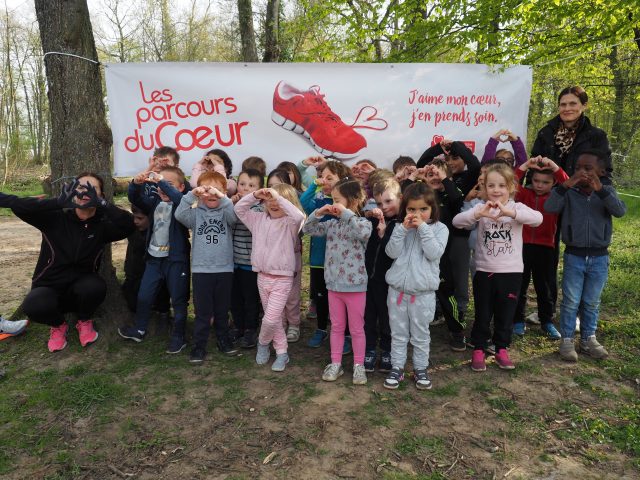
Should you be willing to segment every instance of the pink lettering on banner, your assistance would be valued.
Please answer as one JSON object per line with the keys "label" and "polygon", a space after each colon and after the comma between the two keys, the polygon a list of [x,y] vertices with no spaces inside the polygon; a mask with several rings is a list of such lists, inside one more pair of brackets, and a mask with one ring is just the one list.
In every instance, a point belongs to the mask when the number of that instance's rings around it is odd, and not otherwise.
{"label": "pink lettering on banner", "polygon": [[436,127],[445,128],[449,126],[462,125],[466,127],[475,127],[486,124],[494,124],[499,122],[499,111],[502,105],[497,95],[493,94],[452,95],[430,92],[421,92],[417,89],[410,89],[407,103],[412,106],[408,127],[412,129],[419,125],[424,125],[432,128]]}
{"label": "pink lettering on banner", "polygon": [[[242,129],[249,126],[249,121],[236,121],[228,123],[220,122],[211,123],[207,122],[192,129],[188,128],[181,128],[176,120],[220,116],[236,113],[238,109],[234,97],[224,97],[173,102],[174,98],[170,89],[146,91],[143,82],[138,82],[142,104],[135,112],[136,127],[131,135],[125,138],[124,147],[128,152],[151,151],[160,146],[175,146],[178,151],[203,150],[211,149],[215,146],[226,147],[243,144]],[[150,133],[146,124],[151,121],[160,122]]]}

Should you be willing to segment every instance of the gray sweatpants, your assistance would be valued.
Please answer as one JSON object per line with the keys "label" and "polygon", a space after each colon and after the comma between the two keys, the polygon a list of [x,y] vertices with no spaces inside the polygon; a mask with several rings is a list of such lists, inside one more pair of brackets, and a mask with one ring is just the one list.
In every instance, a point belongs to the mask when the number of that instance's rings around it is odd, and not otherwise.
{"label": "gray sweatpants", "polygon": [[433,321],[435,310],[435,292],[430,292],[414,296],[402,293],[389,286],[387,302],[391,332],[391,358],[392,366],[404,370],[407,357],[407,347],[409,340],[413,347],[413,370],[427,368],[429,362],[430,344],[430,337],[429,324]]}

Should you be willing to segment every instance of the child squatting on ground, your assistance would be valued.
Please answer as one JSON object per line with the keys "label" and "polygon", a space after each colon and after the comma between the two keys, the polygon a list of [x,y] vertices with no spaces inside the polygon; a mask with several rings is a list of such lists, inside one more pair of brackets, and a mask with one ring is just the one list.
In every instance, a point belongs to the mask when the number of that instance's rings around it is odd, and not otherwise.
{"label": "child squatting on ground", "polygon": [[[281,184],[273,188],[261,189],[246,195],[235,205],[236,216],[249,228],[253,238],[251,257],[252,268],[258,272],[258,287],[264,311],[258,342],[256,364],[263,365],[269,362],[270,356],[270,345],[272,341],[276,352],[276,359],[272,366],[272,371],[283,371],[289,361],[287,337],[282,321],[282,317],[293,283],[296,270],[296,248],[299,234],[305,218],[295,190],[291,185]],[[265,212],[255,211],[250,208],[261,200],[265,206]]]}
{"label": "child squatting on ground", "polygon": [[621,217],[626,213],[626,206],[618,197],[614,187],[610,185],[603,185],[600,179],[606,176],[606,163],[604,154],[597,150],[587,150],[580,154],[577,160],[574,174],[562,184],[555,187],[545,205],[545,209],[549,212],[561,214],[561,234],[565,247],[563,259],[562,298],[560,313],[560,331],[562,339],[559,349],[560,356],[567,361],[576,362],[578,358],[574,343],[574,335],[576,324],[576,316],[580,314],[581,322],[579,350],[583,353],[599,360],[608,356],[608,352],[596,339],[596,333],[601,295],[608,277],[609,256],[608,251],[612,234],[612,216]]}
{"label": "child squatting on ground", "polygon": [[487,168],[485,176],[485,187],[486,201],[454,217],[453,225],[459,228],[471,228],[477,223],[478,227],[475,253],[476,263],[476,272],[473,278],[473,289],[475,308],[475,318],[471,334],[471,342],[474,346],[471,367],[473,371],[485,371],[486,367],[484,350],[490,340],[491,332],[490,326],[492,318],[494,322],[493,342],[496,349],[496,362],[501,369],[515,369],[507,350],[511,342],[513,319],[519,295],[523,269],[522,252],[522,232],[523,224],[534,226],[541,225],[543,219],[542,214],[521,203],[514,202],[511,198],[516,189],[515,175],[511,167],[505,164],[496,164]]}

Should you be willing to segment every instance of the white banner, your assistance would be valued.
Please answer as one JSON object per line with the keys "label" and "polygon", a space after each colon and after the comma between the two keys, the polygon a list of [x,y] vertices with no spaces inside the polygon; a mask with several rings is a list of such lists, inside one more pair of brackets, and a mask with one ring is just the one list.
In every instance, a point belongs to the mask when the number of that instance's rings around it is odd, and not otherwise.
{"label": "white banner", "polygon": [[478,64],[352,64],[132,63],[107,64],[106,72],[110,122],[113,133],[116,176],[128,176],[144,170],[154,149],[163,145],[177,147],[181,157],[180,165],[188,176],[193,165],[210,149],[225,149],[234,163],[234,174],[238,174],[243,160],[250,156],[261,156],[271,169],[282,161],[296,162],[320,154],[343,160],[349,165],[361,159],[370,159],[387,168],[400,155],[408,155],[417,160],[424,150],[442,138],[464,141],[480,157],[490,136],[502,128],[510,129],[525,141],[532,79],[531,67],[517,66],[500,71]]}

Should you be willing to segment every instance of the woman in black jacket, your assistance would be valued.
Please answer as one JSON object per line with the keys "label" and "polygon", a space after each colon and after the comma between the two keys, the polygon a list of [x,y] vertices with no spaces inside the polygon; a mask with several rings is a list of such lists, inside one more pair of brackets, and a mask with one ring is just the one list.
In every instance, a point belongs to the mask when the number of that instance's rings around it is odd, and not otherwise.
{"label": "woman in black jacket", "polygon": [[103,197],[103,180],[94,173],[83,173],[77,177],[73,183],[66,185],[58,199],[19,198],[13,195],[0,194],[0,207],[10,207],[16,216],[42,232],[42,245],[32,281],[32,289],[23,302],[22,308],[27,316],[34,322],[47,324],[51,326],[48,348],[52,352],[61,350],[66,347],[67,326],[63,314],[70,312],[77,313],[78,321],[76,327],[83,347],[97,340],[99,334],[95,331],[91,318],[106,296],[106,283],[97,273],[105,246],[109,243],[126,238],[135,229],[132,214],[109,203]]}
{"label": "woman in black jacket", "polygon": [[558,97],[558,115],[552,119],[539,131],[531,152],[532,157],[539,156],[546,157],[552,160],[567,172],[569,176],[573,175],[577,159],[581,152],[590,149],[596,149],[601,151],[606,155],[607,173],[610,177],[612,171],[611,152],[607,136],[604,131],[592,125],[588,117],[584,115],[587,106],[588,96],[584,89],[578,86],[572,86],[562,90]]}

